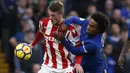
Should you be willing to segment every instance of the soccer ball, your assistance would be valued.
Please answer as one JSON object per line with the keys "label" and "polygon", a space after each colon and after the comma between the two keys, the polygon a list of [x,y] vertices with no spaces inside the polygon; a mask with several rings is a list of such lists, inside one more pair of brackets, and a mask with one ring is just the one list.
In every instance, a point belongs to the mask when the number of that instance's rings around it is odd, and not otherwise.
{"label": "soccer ball", "polygon": [[31,48],[27,45],[29,44],[23,43],[21,43],[17,45],[14,51],[15,56],[19,58],[20,59],[27,60],[31,58],[32,52]]}

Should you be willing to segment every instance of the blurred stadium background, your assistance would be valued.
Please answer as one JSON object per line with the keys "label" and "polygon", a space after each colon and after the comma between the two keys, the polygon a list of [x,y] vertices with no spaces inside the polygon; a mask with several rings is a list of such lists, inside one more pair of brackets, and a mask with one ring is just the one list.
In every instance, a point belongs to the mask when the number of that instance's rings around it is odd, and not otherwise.
{"label": "blurred stadium background", "polygon": [[[47,8],[50,3],[55,0],[0,0],[0,73],[37,73],[37,72],[40,68],[40,64],[42,63],[42,59],[44,52],[43,46],[42,45],[44,41],[40,41],[33,49],[33,54],[30,60],[25,61],[17,59],[14,55],[13,51],[14,51],[15,46],[19,43],[25,42],[27,43],[31,43],[34,38],[36,33],[38,29],[38,23],[41,18],[43,18],[47,17]],[[73,16],[79,16],[83,18],[89,19],[91,15],[97,11],[100,11],[104,13],[110,18],[111,24],[107,32],[104,33],[103,36],[105,43],[104,51],[107,56],[108,60],[109,68],[108,67],[109,72],[107,73],[130,73],[130,52],[126,53],[125,57],[124,68],[120,68],[117,64],[117,61],[122,48],[123,48],[124,43],[126,38],[128,37],[128,41],[130,38],[130,34],[127,34],[127,30],[128,32],[130,28],[130,0],[60,0],[64,3],[65,9],[64,17]],[[76,25],[75,26],[77,29],[77,31],[80,31],[80,26]]]}

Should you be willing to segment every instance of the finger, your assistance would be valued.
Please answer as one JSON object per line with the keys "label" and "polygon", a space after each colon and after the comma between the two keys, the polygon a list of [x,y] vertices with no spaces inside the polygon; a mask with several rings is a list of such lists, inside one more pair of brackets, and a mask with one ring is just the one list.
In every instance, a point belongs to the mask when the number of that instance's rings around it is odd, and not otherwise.
{"label": "finger", "polygon": [[123,63],[120,63],[119,65],[122,69],[123,67]]}
{"label": "finger", "polygon": [[83,72],[82,68],[79,68],[79,73],[83,73]]}
{"label": "finger", "polygon": [[76,69],[76,73],[79,73],[78,70],[79,69]]}
{"label": "finger", "polygon": [[80,68],[78,68],[78,73],[81,73]]}
{"label": "finger", "polygon": [[120,65],[121,68],[123,68],[123,65]]}
{"label": "finger", "polygon": [[82,70],[79,70],[79,73],[83,73]]}
{"label": "finger", "polygon": [[75,72],[73,73],[76,73],[76,68],[75,67],[73,71]]}
{"label": "finger", "polygon": [[78,73],[81,73],[81,70],[79,68]]}
{"label": "finger", "polygon": [[81,67],[80,69],[80,73],[83,73],[83,71]]}
{"label": "finger", "polygon": [[77,69],[77,73],[80,73],[80,69]]}

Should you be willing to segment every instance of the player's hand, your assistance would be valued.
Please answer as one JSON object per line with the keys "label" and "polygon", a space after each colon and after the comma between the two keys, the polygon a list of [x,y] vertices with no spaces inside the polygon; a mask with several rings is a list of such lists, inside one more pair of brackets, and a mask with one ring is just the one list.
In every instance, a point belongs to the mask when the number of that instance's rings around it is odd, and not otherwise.
{"label": "player's hand", "polygon": [[123,68],[124,56],[122,55],[120,55],[118,61],[118,65],[122,68]]}
{"label": "player's hand", "polygon": [[64,39],[65,37],[65,35],[63,34],[58,32],[54,32],[53,34],[55,39],[60,40]]}
{"label": "player's hand", "polygon": [[60,30],[66,32],[68,28],[67,27],[65,24],[62,24],[60,27],[59,32]]}
{"label": "player's hand", "polygon": [[32,48],[34,47],[30,44],[27,45],[31,48]]}
{"label": "player's hand", "polygon": [[67,31],[67,26],[65,24],[61,24],[63,25],[60,25],[58,31],[57,31],[53,33],[54,37],[58,40],[60,40],[64,39]]}
{"label": "player's hand", "polygon": [[76,72],[77,73],[84,73],[83,69],[80,64],[75,64],[74,68]]}

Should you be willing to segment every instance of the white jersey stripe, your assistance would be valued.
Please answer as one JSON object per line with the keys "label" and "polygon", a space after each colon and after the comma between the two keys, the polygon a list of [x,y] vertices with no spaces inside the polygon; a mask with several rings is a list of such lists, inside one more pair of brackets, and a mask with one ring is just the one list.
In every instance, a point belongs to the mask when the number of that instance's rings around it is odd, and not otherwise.
{"label": "white jersey stripe", "polygon": [[44,22],[39,21],[39,32],[43,33],[42,23]]}
{"label": "white jersey stripe", "polygon": [[68,67],[69,66],[71,65],[71,61],[70,63],[69,59],[67,59],[67,58],[69,54],[69,53],[65,47],[63,49],[65,53],[65,56],[68,63]]}
{"label": "white jersey stripe", "polygon": [[49,61],[48,66],[52,67],[53,63],[52,62],[52,57],[50,48],[50,44],[49,46],[47,39],[46,41],[47,53],[49,57]]}
{"label": "white jersey stripe", "polygon": [[43,60],[44,64],[47,57],[47,52],[44,52],[44,56],[43,58],[44,62]]}
{"label": "white jersey stripe", "polygon": [[50,35],[51,31],[53,26],[51,21],[50,19],[46,28],[45,26],[46,29],[45,34]]}
{"label": "white jersey stripe", "polygon": [[57,63],[57,67],[58,69],[62,68],[62,60],[60,59],[62,59],[61,56],[61,55],[58,49],[59,47],[58,48],[59,43],[53,43],[53,48],[55,49],[56,59]]}

